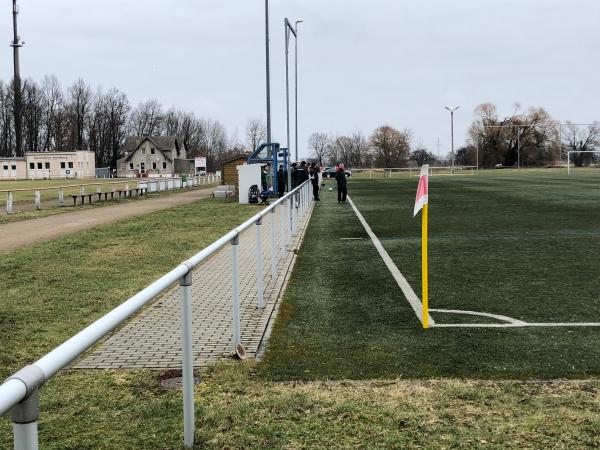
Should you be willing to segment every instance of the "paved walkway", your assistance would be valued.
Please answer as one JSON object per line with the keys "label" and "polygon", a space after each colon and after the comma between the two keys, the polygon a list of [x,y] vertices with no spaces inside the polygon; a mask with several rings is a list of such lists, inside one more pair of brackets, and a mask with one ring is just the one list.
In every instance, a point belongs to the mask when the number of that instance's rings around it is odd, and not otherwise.
{"label": "paved walkway", "polygon": [[124,219],[149,213],[157,210],[169,208],[209,197],[212,193],[214,186],[204,189],[197,189],[178,191],[155,198],[147,198],[127,201],[120,204],[106,205],[81,209],[73,212],[58,214],[41,218],[0,224],[0,252],[8,252],[17,248],[57,238],[69,234],[96,226],[115,222]]}
{"label": "paved walkway", "polygon": [[[283,209],[279,208],[277,214],[269,214],[261,227],[261,236],[264,255],[264,309],[257,308],[256,259],[256,227],[252,227],[241,235],[239,248],[241,339],[249,357],[255,357],[261,345],[271,317],[276,311],[276,307],[287,282],[288,275],[294,263],[296,250],[299,246],[312,209],[312,204],[306,215],[300,219],[297,232],[288,245],[283,245],[281,224]],[[181,327],[180,289],[177,285],[144,310],[77,364],[75,368],[98,369],[125,368],[176,369],[181,367]],[[194,353],[195,367],[201,367],[230,357],[234,349],[234,342],[232,328],[231,247],[229,244],[194,271],[192,293]],[[277,268],[275,276],[271,275],[271,219],[275,218]]]}

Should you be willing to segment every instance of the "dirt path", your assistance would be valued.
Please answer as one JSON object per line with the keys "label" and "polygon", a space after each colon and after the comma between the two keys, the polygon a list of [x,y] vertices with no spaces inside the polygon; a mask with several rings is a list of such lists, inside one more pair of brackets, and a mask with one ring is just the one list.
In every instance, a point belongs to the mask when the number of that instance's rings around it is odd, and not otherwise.
{"label": "dirt path", "polygon": [[167,195],[152,199],[142,199],[112,206],[106,206],[99,208],[92,208],[35,219],[8,223],[0,225],[0,253],[8,252],[20,247],[35,244],[96,226],[115,222],[124,219],[149,213],[155,211],[193,202],[211,196],[214,187],[204,189],[200,189]]}

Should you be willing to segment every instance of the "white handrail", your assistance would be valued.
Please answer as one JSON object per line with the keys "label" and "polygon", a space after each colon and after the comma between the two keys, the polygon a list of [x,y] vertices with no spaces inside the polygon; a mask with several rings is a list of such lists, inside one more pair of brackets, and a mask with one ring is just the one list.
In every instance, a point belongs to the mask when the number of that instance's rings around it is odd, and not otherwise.
{"label": "white handrail", "polygon": [[[118,326],[163,292],[192,272],[198,265],[229,243],[234,243],[242,232],[282,205],[292,196],[304,190],[304,198],[308,198],[307,190],[310,183],[306,181],[283,197],[275,201],[255,215],[161,277],[108,313],[39,359],[34,363],[9,377],[0,387],[0,415],[4,413],[29,398],[31,393],[39,388],[45,382],[91,347],[111,331]],[[26,411],[31,414],[31,407]],[[37,403],[34,409],[37,411]],[[37,437],[37,426],[35,430]]]}

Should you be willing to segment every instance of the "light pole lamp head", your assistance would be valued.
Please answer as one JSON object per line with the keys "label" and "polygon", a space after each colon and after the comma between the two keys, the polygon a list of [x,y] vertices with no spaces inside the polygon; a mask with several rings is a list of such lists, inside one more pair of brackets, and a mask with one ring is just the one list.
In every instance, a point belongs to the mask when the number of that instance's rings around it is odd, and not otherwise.
{"label": "light pole lamp head", "polygon": [[445,106],[445,109],[449,110],[450,112],[454,112],[456,110],[460,108],[460,106],[453,107],[449,107]]}

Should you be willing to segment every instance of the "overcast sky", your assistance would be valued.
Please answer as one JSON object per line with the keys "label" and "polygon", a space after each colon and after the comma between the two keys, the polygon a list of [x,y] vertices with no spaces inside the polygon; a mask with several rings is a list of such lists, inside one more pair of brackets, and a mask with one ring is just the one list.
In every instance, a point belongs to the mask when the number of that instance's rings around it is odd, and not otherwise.
{"label": "overcast sky", "polygon": [[[444,105],[462,106],[455,114],[455,147],[462,145],[476,105],[489,101],[497,105],[502,116],[511,114],[516,100],[524,107],[543,106],[559,121],[589,122],[599,120],[600,0],[271,0],[272,119],[274,140],[285,145],[285,90],[283,17],[301,18],[299,48],[299,154],[307,155],[307,136],[316,131],[343,134],[359,128],[368,136],[380,124],[412,129],[417,140],[436,154],[438,136],[441,142],[441,155],[448,152],[450,144],[450,119]],[[93,86],[116,87],[127,94],[132,104],[154,97],[166,108],[173,106],[222,121],[230,134],[245,142],[245,129],[248,118],[265,118],[264,0],[20,0],[19,33],[26,42],[21,58],[22,75],[40,81],[45,74],[55,74],[65,86],[81,76]],[[0,76],[6,81],[12,76],[11,27],[11,6],[5,0],[2,32],[6,43],[0,65]]]}

